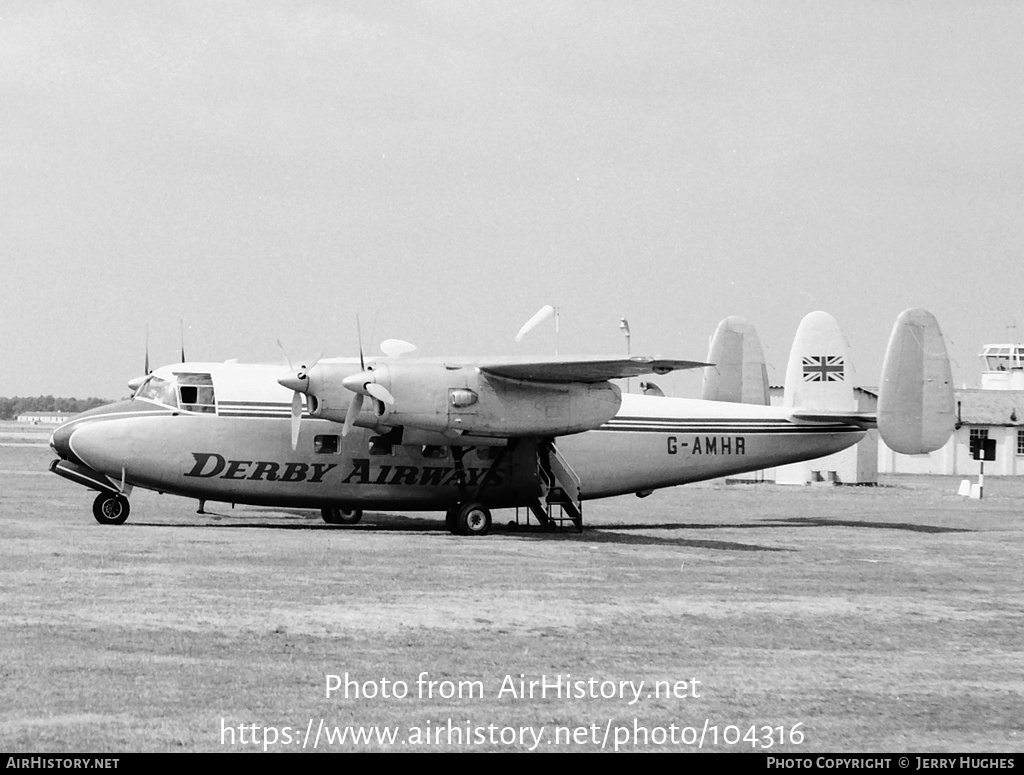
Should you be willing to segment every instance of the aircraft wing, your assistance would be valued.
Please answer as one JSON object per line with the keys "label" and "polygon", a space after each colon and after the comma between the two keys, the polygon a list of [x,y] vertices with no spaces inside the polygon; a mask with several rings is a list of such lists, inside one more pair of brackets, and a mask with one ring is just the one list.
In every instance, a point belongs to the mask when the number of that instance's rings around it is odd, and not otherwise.
{"label": "aircraft wing", "polygon": [[791,418],[795,423],[812,425],[841,423],[851,425],[855,425],[867,429],[877,427],[877,415],[873,413],[818,410],[796,410],[791,413]]}
{"label": "aircraft wing", "polygon": [[628,378],[654,373],[665,374],[672,371],[699,368],[714,365],[709,363],[644,356],[623,358],[618,356],[600,357],[586,356],[578,357],[552,356],[546,358],[524,359],[498,359],[475,363],[481,372],[495,376],[524,381],[546,383],[597,383],[613,379]]}

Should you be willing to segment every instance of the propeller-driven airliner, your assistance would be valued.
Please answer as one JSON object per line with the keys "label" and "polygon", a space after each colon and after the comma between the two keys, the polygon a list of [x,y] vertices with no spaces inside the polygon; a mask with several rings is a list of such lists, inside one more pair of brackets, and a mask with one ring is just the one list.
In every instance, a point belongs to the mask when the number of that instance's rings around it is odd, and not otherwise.
{"label": "propeller-driven airliner", "polygon": [[[955,421],[950,368],[939,326],[930,312],[911,308],[895,324],[883,366],[877,415],[858,412],[853,402],[845,341],[831,316],[814,312],[801,323],[790,358],[783,406],[744,403],[751,376],[765,373],[730,360],[737,331],[720,329],[710,355],[726,353],[722,364],[651,357],[580,357],[420,358],[409,343],[388,339],[379,358],[322,359],[307,368],[256,364],[191,362],[167,365],[132,381],[132,398],[85,412],[54,431],[52,472],[97,492],[93,514],[101,524],[121,524],[129,517],[131,491],[140,488],[206,501],[318,509],[327,524],[358,524],[364,509],[445,512],[447,528],[456,535],[484,535],[491,527],[493,509],[525,508],[542,523],[550,523],[555,508],[581,528],[583,501],[634,493],[643,497],[658,489],[825,456],[857,443],[872,426],[896,452],[923,453],[942,447]],[[655,386],[641,394],[624,393],[614,380],[700,368],[715,369],[701,399],[666,397]]]}

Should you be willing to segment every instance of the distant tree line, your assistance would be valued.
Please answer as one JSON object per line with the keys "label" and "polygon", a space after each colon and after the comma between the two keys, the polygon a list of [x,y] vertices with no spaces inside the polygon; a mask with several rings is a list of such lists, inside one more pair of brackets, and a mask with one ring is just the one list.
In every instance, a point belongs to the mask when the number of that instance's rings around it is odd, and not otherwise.
{"label": "distant tree line", "polygon": [[9,420],[15,419],[18,415],[29,412],[64,412],[73,414],[109,403],[111,400],[92,397],[84,399],[56,397],[50,395],[34,397],[0,397],[0,419]]}

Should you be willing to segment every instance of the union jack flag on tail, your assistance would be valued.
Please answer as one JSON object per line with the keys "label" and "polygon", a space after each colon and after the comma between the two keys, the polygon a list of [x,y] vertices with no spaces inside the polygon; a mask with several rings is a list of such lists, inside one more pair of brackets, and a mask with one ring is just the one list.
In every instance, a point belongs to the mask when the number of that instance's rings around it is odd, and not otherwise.
{"label": "union jack flag on tail", "polygon": [[845,381],[843,356],[835,356],[806,356],[802,358],[802,373],[804,382],[822,382]]}

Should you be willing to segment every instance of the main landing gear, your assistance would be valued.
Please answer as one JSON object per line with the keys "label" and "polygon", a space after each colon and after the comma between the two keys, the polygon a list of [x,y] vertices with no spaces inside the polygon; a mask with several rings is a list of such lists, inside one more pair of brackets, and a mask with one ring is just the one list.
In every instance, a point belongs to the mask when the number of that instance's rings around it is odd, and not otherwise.
{"label": "main landing gear", "polygon": [[491,513],[489,509],[480,502],[467,502],[450,507],[446,514],[446,525],[451,533],[455,535],[472,536],[481,536],[486,534],[490,529],[492,522]]}
{"label": "main landing gear", "polygon": [[359,523],[363,513],[361,509],[325,508],[320,511],[325,523],[329,524],[344,525],[354,525]]}
{"label": "main landing gear", "polygon": [[111,525],[120,525],[126,521],[130,512],[130,504],[128,498],[121,494],[110,492],[101,492],[94,501],[93,508],[94,517],[100,524]]}

